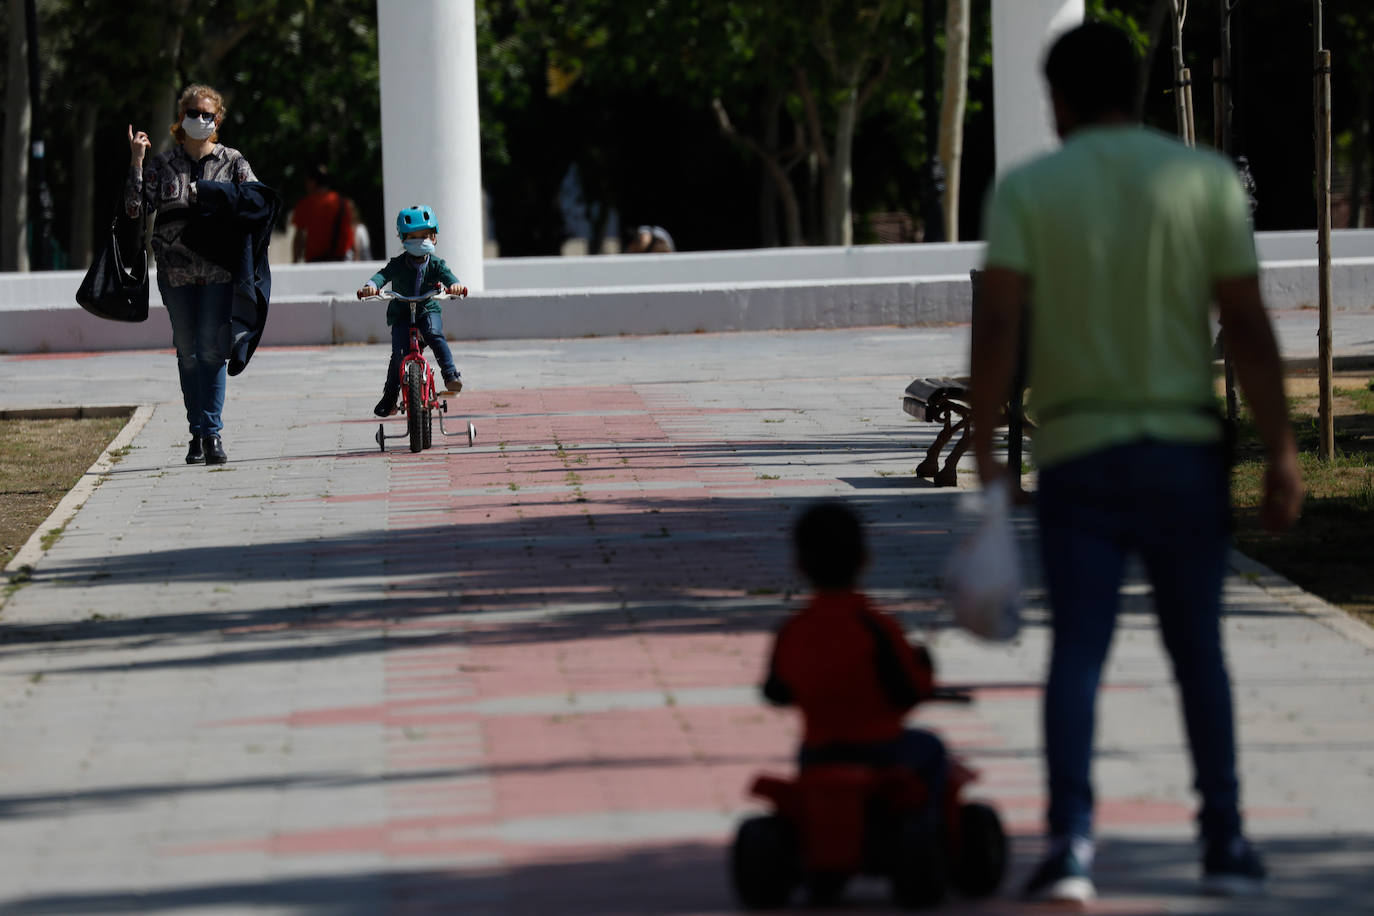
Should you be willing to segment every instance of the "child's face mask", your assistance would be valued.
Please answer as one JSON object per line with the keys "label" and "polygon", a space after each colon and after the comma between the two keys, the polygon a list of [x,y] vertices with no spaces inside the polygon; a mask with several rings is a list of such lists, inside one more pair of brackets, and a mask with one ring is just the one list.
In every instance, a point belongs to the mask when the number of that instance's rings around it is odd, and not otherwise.
{"label": "child's face mask", "polygon": [[418,258],[427,256],[435,251],[435,244],[430,238],[412,238],[403,240],[403,246],[406,252],[411,255]]}

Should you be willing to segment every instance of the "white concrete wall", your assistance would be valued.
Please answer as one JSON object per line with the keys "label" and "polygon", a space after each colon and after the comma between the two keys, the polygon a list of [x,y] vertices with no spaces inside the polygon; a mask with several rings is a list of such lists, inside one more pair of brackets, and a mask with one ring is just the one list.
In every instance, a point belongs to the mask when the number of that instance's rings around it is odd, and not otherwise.
{"label": "white concrete wall", "polygon": [[1047,88],[1041,70],[1044,55],[1058,35],[1084,22],[1085,0],[992,0],[994,131],[996,173],[999,177],[1009,168],[1058,146]]}
{"label": "white concrete wall", "polygon": [[[614,255],[573,258],[555,257],[488,259],[484,264],[488,291],[524,289],[566,290],[571,288],[840,279],[964,274],[982,261],[982,242],[944,244],[760,249],[656,255]],[[274,265],[272,295],[276,298],[349,296],[384,263],[377,261]],[[76,307],[72,297],[82,277],[82,271],[0,273],[0,312],[10,309]],[[1316,231],[1258,232],[1255,242],[1262,262],[1316,259]],[[1332,235],[1333,259],[1374,258],[1374,230],[1335,230]]]}
{"label": "white concrete wall", "polygon": [[[456,338],[478,339],[630,334],[957,322],[969,319],[968,271],[981,263],[981,242],[940,245],[894,245],[565,258],[500,259],[487,261],[488,290],[466,301],[446,303],[446,330]],[[72,299],[81,271],[0,274],[0,353],[169,347],[170,329],[154,288],[149,322],[129,325],[99,320],[82,311]],[[269,346],[385,341],[384,306],[356,301],[352,292],[379,264],[320,264],[275,267],[273,304],[264,343]],[[1315,233],[1311,232],[1259,233],[1257,243],[1263,264],[1261,280],[1269,307],[1276,309],[1314,307],[1316,300]],[[1374,230],[1344,230],[1333,233],[1333,305],[1338,310],[1374,310]]]}

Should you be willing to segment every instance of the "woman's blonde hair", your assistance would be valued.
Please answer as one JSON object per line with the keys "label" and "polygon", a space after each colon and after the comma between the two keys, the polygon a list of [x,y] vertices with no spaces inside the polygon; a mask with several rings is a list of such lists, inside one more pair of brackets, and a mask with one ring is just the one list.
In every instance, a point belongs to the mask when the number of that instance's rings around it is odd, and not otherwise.
{"label": "woman's blonde hair", "polygon": [[[217,114],[222,118],[225,112],[222,98],[220,94],[210,86],[202,84],[194,84],[187,87],[180,95],[177,106],[177,118],[169,129],[177,144],[186,142],[187,136],[180,123],[186,112],[190,108],[201,98],[209,99],[215,106]],[[218,142],[219,137],[217,129],[209,138],[209,142]]]}

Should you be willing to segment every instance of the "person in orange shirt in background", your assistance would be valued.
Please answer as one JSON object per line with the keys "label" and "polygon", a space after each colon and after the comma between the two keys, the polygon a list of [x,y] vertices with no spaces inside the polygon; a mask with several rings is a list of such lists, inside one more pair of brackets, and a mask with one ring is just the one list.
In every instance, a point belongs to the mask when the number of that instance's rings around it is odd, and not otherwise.
{"label": "person in orange shirt in background", "polygon": [[934,693],[933,666],[927,649],[909,645],[898,622],[870,602],[855,586],[868,557],[858,516],[839,502],[821,501],[802,513],[793,532],[797,566],[815,590],[805,608],[785,621],[776,636],[763,693],[772,704],[799,706],[805,728],[798,758],[800,767],[837,763],[853,763],[876,766],[907,765],[923,777],[932,800],[942,795],[948,758],[942,739],[928,731],[903,727],[907,712]]}
{"label": "person in orange shirt in background", "polygon": [[348,259],[354,247],[355,235],[355,218],[348,200],[340,193],[330,188],[328,173],[324,166],[316,165],[305,177],[306,194],[295,206],[291,220],[295,229],[292,245],[293,262],[339,261]]}

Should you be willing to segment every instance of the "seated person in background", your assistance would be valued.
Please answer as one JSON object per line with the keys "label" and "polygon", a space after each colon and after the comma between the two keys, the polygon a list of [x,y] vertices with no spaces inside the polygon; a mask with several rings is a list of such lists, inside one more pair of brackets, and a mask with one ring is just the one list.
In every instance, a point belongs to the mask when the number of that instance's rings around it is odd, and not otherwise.
{"label": "seated person in background", "polygon": [[674,242],[667,230],[659,226],[642,225],[637,228],[635,234],[625,248],[625,253],[664,253],[677,251]]}
{"label": "seated person in background", "polygon": [[799,706],[805,729],[799,756],[799,767],[833,763],[854,763],[877,766],[908,765],[923,777],[933,799],[941,796],[947,762],[943,742],[930,731],[903,728],[906,712],[933,693],[933,669],[925,647],[912,648],[895,619],[874,606],[854,585],[867,557],[859,518],[839,502],[822,501],[805,510],[794,529],[795,560],[815,592],[805,608],[785,621],[776,637],[763,694],[773,704]]}

